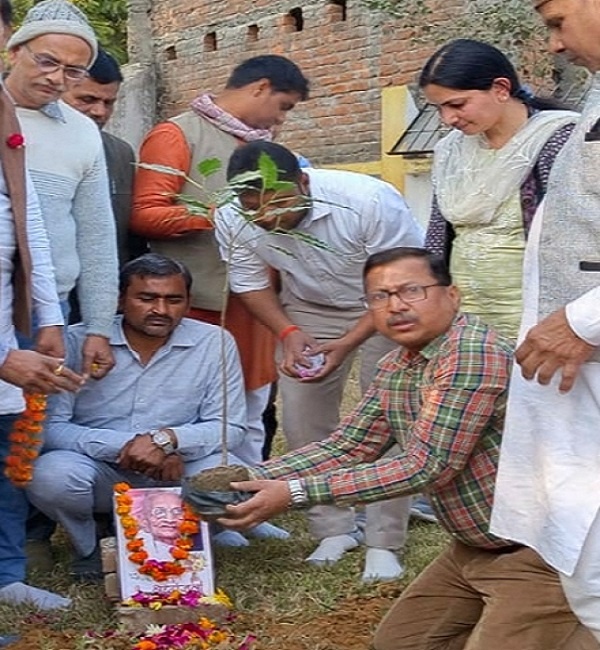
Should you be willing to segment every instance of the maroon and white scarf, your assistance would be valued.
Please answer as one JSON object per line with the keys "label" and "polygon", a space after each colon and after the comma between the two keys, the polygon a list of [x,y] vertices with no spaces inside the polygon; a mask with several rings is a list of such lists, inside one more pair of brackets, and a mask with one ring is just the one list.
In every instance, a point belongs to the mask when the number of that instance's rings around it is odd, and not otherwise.
{"label": "maroon and white scarf", "polygon": [[197,114],[213,124],[219,129],[247,142],[258,140],[272,140],[272,134],[270,130],[266,129],[255,129],[250,127],[240,120],[216,105],[214,101],[214,96],[207,93],[198,96],[192,101],[190,105],[193,111]]}

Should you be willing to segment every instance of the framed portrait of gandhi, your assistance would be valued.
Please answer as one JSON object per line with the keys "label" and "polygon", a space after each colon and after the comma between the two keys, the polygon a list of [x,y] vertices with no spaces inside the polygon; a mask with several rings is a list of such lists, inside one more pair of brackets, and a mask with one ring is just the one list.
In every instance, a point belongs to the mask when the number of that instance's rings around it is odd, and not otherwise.
{"label": "framed portrait of gandhi", "polygon": [[114,497],[116,518],[119,581],[122,600],[126,599],[138,592],[170,591],[196,589],[206,596],[214,595],[214,570],[208,524],[200,520],[182,501],[179,487],[141,488],[130,488],[125,484],[116,484]]}

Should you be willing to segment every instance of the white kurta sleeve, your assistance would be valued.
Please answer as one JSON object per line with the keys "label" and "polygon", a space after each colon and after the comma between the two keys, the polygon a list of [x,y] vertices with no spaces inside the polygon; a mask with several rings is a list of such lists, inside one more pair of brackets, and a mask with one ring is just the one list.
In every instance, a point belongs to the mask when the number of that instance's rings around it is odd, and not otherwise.
{"label": "white kurta sleeve", "polygon": [[600,346],[600,286],[589,291],[570,303],[566,307],[566,316],[570,326],[577,335],[592,346]]}

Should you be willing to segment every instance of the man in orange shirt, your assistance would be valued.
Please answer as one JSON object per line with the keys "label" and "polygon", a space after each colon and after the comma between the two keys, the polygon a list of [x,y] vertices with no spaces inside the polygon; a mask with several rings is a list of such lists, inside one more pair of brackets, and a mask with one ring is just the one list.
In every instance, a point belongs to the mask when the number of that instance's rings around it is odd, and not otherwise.
{"label": "man in orange shirt", "polygon": [[[288,111],[308,96],[308,81],[292,61],[278,55],[263,55],[246,60],[234,69],[223,90],[215,96],[204,92],[191,102],[191,109],[153,128],[145,138],[140,151],[140,163],[162,165],[181,170],[204,188],[205,192],[182,177],[147,169],[140,169],[136,172],[133,212],[129,226],[133,232],[148,239],[151,250],[179,260],[189,268],[194,279],[190,317],[215,324],[220,324],[226,278],[210,219],[192,215],[176,196],[182,194],[201,200],[206,199],[206,194],[226,185],[225,169],[231,153],[241,144],[258,139],[272,140],[272,128],[282,124]],[[224,324],[237,341],[243,367],[248,409],[248,433],[244,444],[235,451],[242,460],[252,465],[261,462],[264,431],[261,417],[268,401],[270,386],[277,376],[274,361],[275,340],[270,331],[253,318],[236,296],[229,295]],[[215,157],[222,161],[222,169],[208,178],[201,177],[197,170],[198,162]]]}

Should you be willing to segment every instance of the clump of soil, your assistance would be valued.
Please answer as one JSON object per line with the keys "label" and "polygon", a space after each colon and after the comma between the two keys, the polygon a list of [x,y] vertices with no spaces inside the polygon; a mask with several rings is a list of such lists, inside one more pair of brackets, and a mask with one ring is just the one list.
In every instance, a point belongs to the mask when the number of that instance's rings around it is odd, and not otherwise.
{"label": "clump of soil", "polygon": [[250,479],[249,473],[247,468],[243,466],[232,465],[230,466],[219,466],[205,470],[193,476],[189,477],[188,481],[191,488],[200,492],[223,491],[231,491],[230,482],[245,481]]}
{"label": "clump of soil", "polygon": [[231,488],[231,482],[248,480],[250,476],[246,467],[233,465],[234,466],[220,466],[206,470],[184,480],[182,487],[182,496],[184,501],[199,515],[206,521],[212,521],[227,514],[227,505],[234,505],[242,502],[252,497],[254,493],[238,491]]}

